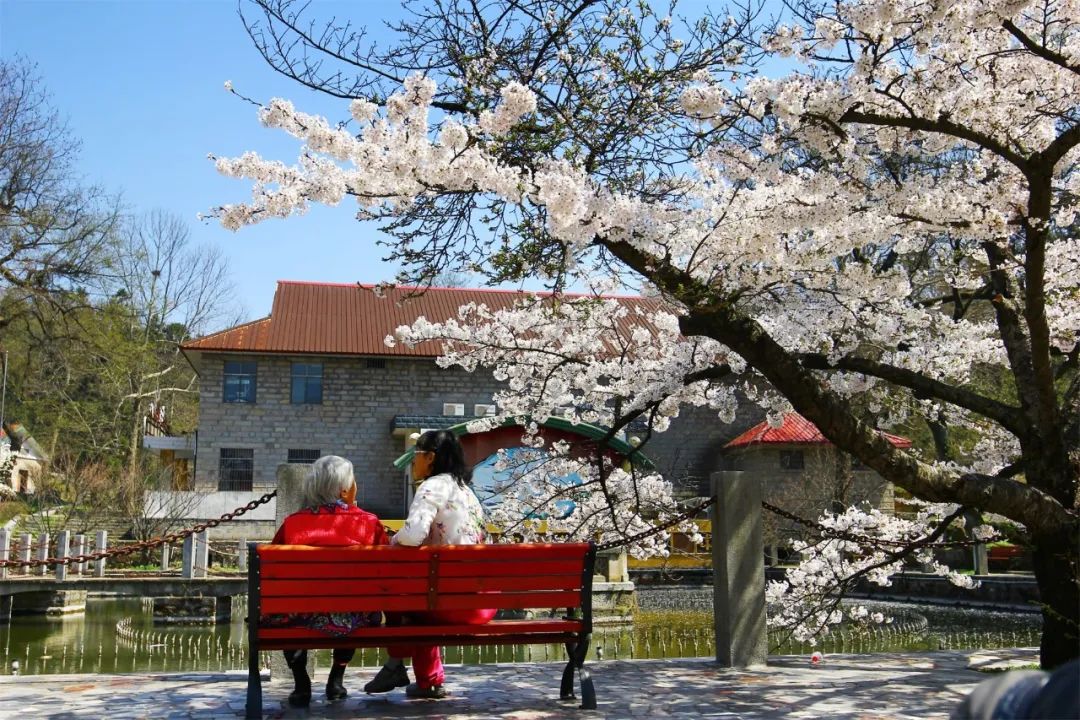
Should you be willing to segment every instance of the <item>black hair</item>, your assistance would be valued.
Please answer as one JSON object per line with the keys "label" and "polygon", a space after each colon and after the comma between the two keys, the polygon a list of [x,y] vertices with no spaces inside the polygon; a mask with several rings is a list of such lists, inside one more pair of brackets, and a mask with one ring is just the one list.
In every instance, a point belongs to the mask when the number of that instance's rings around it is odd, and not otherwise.
{"label": "black hair", "polygon": [[415,447],[419,450],[434,452],[432,475],[447,473],[451,474],[460,485],[467,485],[472,483],[472,467],[465,462],[463,449],[456,435],[452,432],[445,430],[432,430],[424,433],[417,439]]}

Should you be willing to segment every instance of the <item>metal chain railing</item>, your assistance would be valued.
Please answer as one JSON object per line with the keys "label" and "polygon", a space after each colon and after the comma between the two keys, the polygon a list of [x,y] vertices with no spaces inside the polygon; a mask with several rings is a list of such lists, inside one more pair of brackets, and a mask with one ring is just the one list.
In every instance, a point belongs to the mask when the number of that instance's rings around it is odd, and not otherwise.
{"label": "metal chain railing", "polygon": [[[59,558],[50,557],[30,560],[11,560],[0,562],[0,567],[33,567],[45,565],[67,565],[123,556],[175,542],[234,519],[276,497],[276,489],[216,519],[211,519],[181,531],[114,549]],[[904,547],[918,541],[897,541],[874,538],[829,528],[762,500],[762,507],[771,512],[806,527],[821,536],[876,546]],[[663,524],[626,538],[599,544],[596,549],[603,551],[629,545],[665,531],[695,516],[715,503],[718,497],[712,495],[704,502],[677,515]],[[935,543],[936,547],[969,547],[982,543],[976,539]]]}
{"label": "metal chain railing", "polygon": [[67,565],[123,556],[161,546],[167,543],[172,543],[234,519],[268,502],[278,494],[275,489],[240,507],[217,518],[208,520],[181,531],[124,546],[124,547],[91,553],[58,558],[51,557],[28,560],[11,560],[0,562],[0,567],[36,567],[44,565]]}

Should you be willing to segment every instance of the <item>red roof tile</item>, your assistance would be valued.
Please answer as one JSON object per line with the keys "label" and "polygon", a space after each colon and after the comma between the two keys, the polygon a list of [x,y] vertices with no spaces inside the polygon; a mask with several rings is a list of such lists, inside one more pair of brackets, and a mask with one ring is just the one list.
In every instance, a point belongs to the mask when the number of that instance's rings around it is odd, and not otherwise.
{"label": "red roof tile", "polygon": [[[814,424],[799,414],[793,412],[785,415],[780,427],[774,429],[767,422],[763,422],[749,429],[726,444],[725,449],[741,447],[757,444],[831,444]],[[880,433],[897,448],[909,448],[912,444],[912,440],[887,433]]]}
{"label": "red roof tile", "polygon": [[[387,289],[382,297],[377,296],[372,285],[279,281],[270,316],[184,343],[183,349],[204,352],[241,352],[434,357],[441,353],[439,342],[425,342],[410,348],[400,344],[388,348],[384,341],[399,326],[411,323],[421,315],[434,323],[457,316],[459,306],[472,302],[483,303],[494,309],[507,308],[527,294],[523,292],[485,289],[431,288],[421,294],[409,296],[416,288],[402,287]],[[620,300],[653,308],[658,306],[659,300],[630,296],[619,296]]]}

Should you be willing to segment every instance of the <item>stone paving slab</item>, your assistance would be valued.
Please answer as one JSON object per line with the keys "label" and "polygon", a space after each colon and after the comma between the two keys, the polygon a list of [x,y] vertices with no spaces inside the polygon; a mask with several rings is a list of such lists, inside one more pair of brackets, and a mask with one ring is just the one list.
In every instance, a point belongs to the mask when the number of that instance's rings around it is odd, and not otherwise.
{"label": "stone paving slab", "polygon": [[[345,680],[352,693],[344,702],[329,704],[316,696],[308,710],[288,708],[284,702],[292,683],[263,682],[265,718],[423,718],[543,720],[618,718],[819,718],[865,720],[881,718],[945,718],[965,694],[987,676],[973,668],[1037,662],[1037,650],[1030,648],[1004,651],[911,653],[828,656],[822,666],[811,666],[807,657],[771,657],[767,667],[738,671],[722,669],[709,659],[638,660],[605,661],[590,664],[600,705],[596,711],[579,710],[573,702],[557,700],[562,664],[546,663],[469,666],[447,666],[447,686],[454,694],[443,701],[407,700],[402,690],[370,697],[359,690],[375,669],[350,670]],[[189,674],[68,675],[0,677],[0,718],[18,720],[103,718],[109,720],[205,720],[243,717],[246,685],[245,673]],[[316,675],[314,686],[320,691],[325,676]]]}

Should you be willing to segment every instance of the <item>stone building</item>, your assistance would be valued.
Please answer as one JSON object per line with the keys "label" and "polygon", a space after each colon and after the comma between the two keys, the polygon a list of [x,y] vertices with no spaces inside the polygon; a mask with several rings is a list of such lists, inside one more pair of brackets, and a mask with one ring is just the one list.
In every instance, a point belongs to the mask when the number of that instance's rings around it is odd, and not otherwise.
{"label": "stone building", "polygon": [[[434,322],[456,316],[459,306],[478,301],[493,307],[508,307],[523,294],[512,291],[432,288],[414,297],[405,287],[377,293],[372,285],[278,282],[270,316],[188,342],[181,349],[199,375],[199,422],[196,437],[148,438],[145,448],[173,450],[174,457],[191,457],[195,491],[207,494],[196,516],[218,517],[223,504],[244,502],[274,487],[278,464],[308,462],[324,454],[340,454],[355,463],[361,505],[387,519],[404,517],[409,497],[408,482],[393,462],[409,448],[411,435],[422,430],[451,426],[495,411],[492,398],[498,386],[490,372],[437,367],[438,344],[428,341],[412,348],[384,343],[393,330],[422,316]],[[760,412],[748,404],[731,426],[719,422],[713,413],[691,408],[645,446],[648,457],[687,496],[707,494],[708,476],[716,467],[723,445],[761,418]],[[649,298],[622,298],[624,303],[657,303]],[[475,453],[491,448],[491,442],[475,441]],[[256,515],[273,517],[268,508]],[[504,429],[499,441],[509,441]]]}
{"label": "stone building", "polygon": [[[864,504],[890,514],[894,512],[894,486],[879,475],[830,443],[812,423],[797,413],[785,414],[778,428],[763,421],[726,443],[723,452],[723,467],[755,475],[761,479],[764,500],[809,520],[814,520],[825,510],[841,511],[849,506]],[[766,545],[783,548],[804,531],[798,524],[766,512],[763,517]],[[913,444],[908,439],[886,433],[881,433],[896,447],[909,448]]]}

